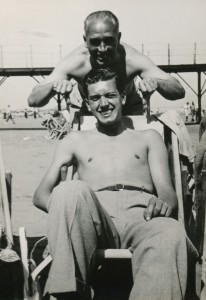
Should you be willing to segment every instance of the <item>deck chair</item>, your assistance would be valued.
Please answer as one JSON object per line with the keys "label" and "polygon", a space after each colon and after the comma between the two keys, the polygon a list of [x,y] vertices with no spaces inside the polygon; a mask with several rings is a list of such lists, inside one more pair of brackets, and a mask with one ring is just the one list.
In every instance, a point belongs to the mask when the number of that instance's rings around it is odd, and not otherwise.
{"label": "deck chair", "polygon": [[14,243],[12,227],[11,222],[11,200],[12,180],[12,176],[11,172],[5,170],[4,163],[1,146],[1,141],[0,144],[0,214],[2,218],[0,218],[0,264],[1,268],[0,277],[0,299],[20,299],[22,294],[21,289],[21,276],[19,276],[19,272],[21,272],[21,267],[20,258],[14,249]]}
{"label": "deck chair", "polygon": [[[195,244],[200,254],[202,265],[202,271],[201,284],[202,288],[201,293],[201,300],[206,299],[206,234],[205,236],[206,228],[206,207],[205,203],[206,193],[206,134],[205,127],[202,131],[202,124],[200,124],[201,135],[200,136],[200,141],[197,147],[197,153],[195,161],[195,172],[196,192],[195,196],[196,216],[196,221],[194,230],[194,234],[196,239]],[[204,122],[205,124],[205,119]]]}
{"label": "deck chair", "polygon": [[[164,128],[164,125],[156,118],[152,116],[147,118],[144,116],[128,116],[123,118],[126,125],[130,128],[141,130],[143,130],[151,128],[157,130],[161,135],[167,147],[169,156],[169,163],[170,167],[171,175],[176,192],[178,200],[178,219],[184,227],[185,219],[184,221],[183,192],[182,181],[181,176],[181,172],[183,165],[180,159],[178,148],[178,141],[176,135],[168,128]],[[126,249],[99,249],[97,252],[97,258],[101,260],[115,261],[122,260],[130,260],[132,255],[130,251]],[[78,121],[73,126],[73,130],[84,130],[93,129],[96,123],[96,119],[91,116],[81,116]],[[29,275],[32,280],[37,284],[41,274],[42,270],[51,263],[52,259],[49,254],[46,259],[35,268]],[[61,174],[62,180],[75,180],[76,176],[75,170],[71,166],[70,168],[62,167]],[[24,246],[22,243],[22,247],[24,247],[26,243],[25,229],[21,227],[20,234],[24,240]],[[32,298],[38,300],[42,298]],[[25,259],[25,263],[29,263]],[[39,290],[36,292],[39,293]],[[27,278],[28,281],[28,275]]]}
{"label": "deck chair", "polygon": [[60,119],[54,117],[50,114],[46,114],[41,124],[47,128],[49,132],[49,137],[48,135],[47,139],[62,139],[67,133],[69,129],[69,122],[62,116],[61,121],[60,123]]}

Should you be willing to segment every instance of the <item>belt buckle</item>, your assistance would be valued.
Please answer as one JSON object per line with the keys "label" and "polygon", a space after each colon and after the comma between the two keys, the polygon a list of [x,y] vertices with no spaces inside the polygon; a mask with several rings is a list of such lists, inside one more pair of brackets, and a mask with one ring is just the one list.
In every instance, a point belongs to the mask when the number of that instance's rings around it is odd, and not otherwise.
{"label": "belt buckle", "polygon": [[122,184],[117,184],[116,183],[115,188],[117,191],[122,190],[124,190],[124,185]]}

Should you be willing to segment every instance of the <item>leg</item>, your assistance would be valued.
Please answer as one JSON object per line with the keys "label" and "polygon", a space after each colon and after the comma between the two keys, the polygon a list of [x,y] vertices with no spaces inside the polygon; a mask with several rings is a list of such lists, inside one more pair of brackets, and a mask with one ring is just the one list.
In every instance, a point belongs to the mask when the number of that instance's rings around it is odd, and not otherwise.
{"label": "leg", "polygon": [[130,295],[130,300],[144,299],[157,300],[173,299],[177,300],[184,299],[186,289],[187,275],[187,245],[185,232],[181,224],[170,218],[155,218],[148,222],[144,222],[138,229],[133,227],[133,236],[134,236],[131,247],[131,251],[133,252],[132,261],[132,265],[134,285]]}
{"label": "leg", "polygon": [[53,259],[46,288],[50,294],[74,292],[78,291],[81,295],[89,295],[90,290],[91,272],[94,264],[93,255],[97,248],[110,248],[117,247],[117,240],[116,231],[112,222],[106,213],[101,207],[95,195],[89,187],[83,181],[75,181],[61,183],[58,187],[55,188],[51,196],[50,201],[48,224],[48,238],[50,250]]}

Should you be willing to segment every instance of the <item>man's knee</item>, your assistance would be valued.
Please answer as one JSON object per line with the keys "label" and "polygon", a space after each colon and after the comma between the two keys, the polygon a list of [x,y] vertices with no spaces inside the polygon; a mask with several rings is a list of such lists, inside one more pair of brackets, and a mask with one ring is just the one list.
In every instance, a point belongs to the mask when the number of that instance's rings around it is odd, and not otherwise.
{"label": "man's knee", "polygon": [[159,234],[157,236],[159,240],[159,244],[164,247],[171,249],[176,247],[178,245],[183,242],[186,242],[186,234],[183,225],[179,222],[171,218],[158,218],[154,219],[154,223],[156,223],[157,229],[158,227],[157,231]]}
{"label": "man's knee", "polygon": [[61,205],[65,208],[77,202],[82,200],[86,197],[91,194],[91,190],[89,186],[84,182],[79,180],[72,180],[70,181],[65,181],[60,183],[53,191],[50,199],[53,204],[56,203],[60,209]]}

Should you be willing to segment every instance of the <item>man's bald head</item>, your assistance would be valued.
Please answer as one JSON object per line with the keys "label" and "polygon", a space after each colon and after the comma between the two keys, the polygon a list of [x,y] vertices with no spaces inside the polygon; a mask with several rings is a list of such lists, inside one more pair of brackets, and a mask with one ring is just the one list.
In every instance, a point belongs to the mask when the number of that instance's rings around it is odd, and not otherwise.
{"label": "man's bald head", "polygon": [[119,22],[117,18],[111,11],[104,10],[102,11],[98,11],[94,12],[87,16],[87,17],[84,22],[84,26],[85,34],[86,34],[88,26],[88,24],[92,21],[101,21],[103,22],[108,21],[112,23],[116,29],[118,34],[119,30]]}

